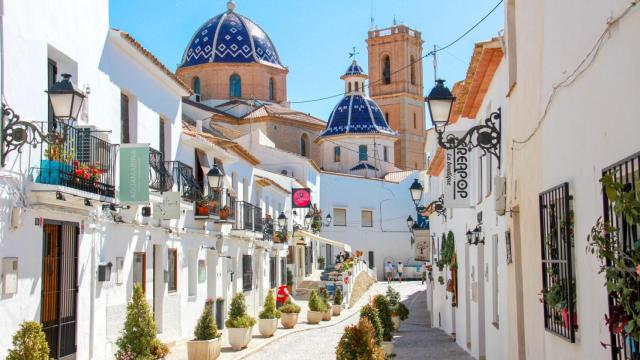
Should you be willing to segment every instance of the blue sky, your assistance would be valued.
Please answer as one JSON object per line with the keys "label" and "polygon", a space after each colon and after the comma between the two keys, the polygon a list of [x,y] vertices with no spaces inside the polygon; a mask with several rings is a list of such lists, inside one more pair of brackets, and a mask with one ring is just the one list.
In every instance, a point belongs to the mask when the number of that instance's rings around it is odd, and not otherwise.
{"label": "blue sky", "polygon": [[[394,19],[422,32],[425,54],[436,45],[443,46],[454,40],[492,9],[500,0],[236,0],[236,11],[257,23],[268,33],[278,50],[282,63],[290,69],[287,82],[289,101],[314,99],[339,93],[344,90],[339,76],[343,74],[350,62],[348,55],[354,45],[359,53],[356,58],[366,71],[367,60],[365,39],[371,24],[372,6],[375,25],[379,28],[389,27]],[[176,69],[187,43],[197,28],[210,18],[226,10],[226,0],[110,0],[110,26],[129,32],[171,70]],[[495,36],[503,27],[503,9],[502,5],[470,34],[450,48],[438,53],[438,76],[447,80],[450,87],[453,82],[464,78],[474,43]],[[326,120],[339,98],[294,105],[295,108]],[[432,58],[427,58],[424,63],[424,82],[426,93],[433,85]]]}

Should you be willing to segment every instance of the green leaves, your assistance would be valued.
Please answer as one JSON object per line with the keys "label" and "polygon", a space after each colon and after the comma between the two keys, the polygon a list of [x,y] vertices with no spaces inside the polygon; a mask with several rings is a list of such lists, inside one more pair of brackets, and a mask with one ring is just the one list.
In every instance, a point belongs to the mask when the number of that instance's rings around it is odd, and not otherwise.
{"label": "green leaves", "polygon": [[213,313],[213,299],[208,299],[205,303],[202,315],[200,317],[196,325],[194,332],[195,339],[201,341],[209,340],[217,338],[221,336],[216,326]]}
{"label": "green leaves", "polygon": [[276,309],[275,298],[271,288],[265,298],[265,304],[263,310],[259,314],[259,319],[273,319],[280,318],[280,312]]}
{"label": "green leaves", "polygon": [[255,325],[255,319],[245,313],[247,308],[245,301],[244,294],[240,293],[233,297],[230,307],[229,314],[229,318],[224,324],[229,328],[249,328]]}
{"label": "green leaves", "polygon": [[19,329],[14,335],[12,341],[13,348],[9,350],[6,360],[49,360],[49,356],[50,350],[41,324],[33,321],[26,321],[21,324]]}

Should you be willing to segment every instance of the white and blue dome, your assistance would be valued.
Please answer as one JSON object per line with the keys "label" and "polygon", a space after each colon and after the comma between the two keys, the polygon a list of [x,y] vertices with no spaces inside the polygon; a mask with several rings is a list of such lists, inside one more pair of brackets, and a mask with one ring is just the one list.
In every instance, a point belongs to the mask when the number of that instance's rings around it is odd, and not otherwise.
{"label": "white and blue dome", "polygon": [[282,67],[276,48],[268,36],[259,26],[249,19],[234,12],[235,5],[232,1],[228,1],[228,11],[212,18],[198,29],[187,46],[183,56],[181,67],[193,66],[208,63],[262,63],[275,66]]}
{"label": "white and blue dome", "polygon": [[366,76],[366,75],[362,68],[358,65],[356,61],[354,60],[347,70],[343,77],[346,76],[352,76],[359,75]]}

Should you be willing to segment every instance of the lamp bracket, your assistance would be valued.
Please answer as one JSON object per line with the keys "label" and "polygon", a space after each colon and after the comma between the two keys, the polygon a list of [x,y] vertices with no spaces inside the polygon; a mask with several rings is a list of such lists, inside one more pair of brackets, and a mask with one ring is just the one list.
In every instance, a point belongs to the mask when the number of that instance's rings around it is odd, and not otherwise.
{"label": "lamp bracket", "polygon": [[445,218],[445,221],[447,217],[446,213],[446,209],[444,206],[444,194],[441,194],[438,198],[426,206],[426,210],[428,211],[430,210],[434,211],[439,215]]}

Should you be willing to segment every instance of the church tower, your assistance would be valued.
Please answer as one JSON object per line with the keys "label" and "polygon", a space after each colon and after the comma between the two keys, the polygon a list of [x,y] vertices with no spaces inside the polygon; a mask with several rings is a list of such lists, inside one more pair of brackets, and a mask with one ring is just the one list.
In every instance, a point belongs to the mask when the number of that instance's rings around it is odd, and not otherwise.
{"label": "church tower", "polygon": [[369,92],[371,97],[380,107],[390,127],[399,133],[399,140],[395,143],[394,152],[397,166],[404,169],[425,169],[425,161],[424,148],[426,139],[425,108],[423,89],[422,46],[421,33],[403,25],[395,25],[390,28],[370,30],[367,38],[368,51],[369,75],[370,79]]}

